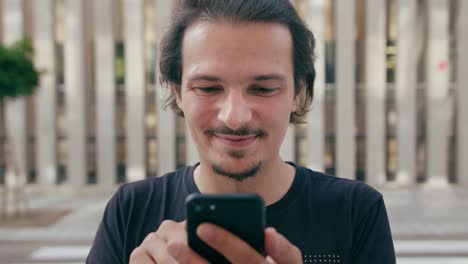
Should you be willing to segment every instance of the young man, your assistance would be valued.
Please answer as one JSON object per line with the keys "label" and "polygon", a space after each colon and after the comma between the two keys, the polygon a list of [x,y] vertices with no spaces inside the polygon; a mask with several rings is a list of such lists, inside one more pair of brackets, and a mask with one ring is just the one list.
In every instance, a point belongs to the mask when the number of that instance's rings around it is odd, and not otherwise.
{"label": "young man", "polygon": [[196,230],[199,236],[233,263],[396,263],[390,229],[382,196],[376,191],[365,184],[322,174],[281,160],[279,150],[290,122],[298,122],[306,113],[312,101],[315,72],[313,62],[314,38],[287,0],[184,0],[161,44],[161,78],[173,91],[168,103],[184,118],[198,149],[200,163],[159,177],[123,185],[109,202],[86,263],[208,263],[187,246],[184,200],[192,192],[211,193],[258,193],[266,202],[267,226],[265,233],[265,250],[267,257],[262,256],[240,239],[221,228],[210,224],[203,224]]}

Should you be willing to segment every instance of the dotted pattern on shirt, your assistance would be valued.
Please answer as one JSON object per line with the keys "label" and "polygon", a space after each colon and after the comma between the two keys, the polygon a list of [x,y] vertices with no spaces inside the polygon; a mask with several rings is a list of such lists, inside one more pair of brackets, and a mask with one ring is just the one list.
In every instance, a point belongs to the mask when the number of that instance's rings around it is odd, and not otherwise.
{"label": "dotted pattern on shirt", "polygon": [[306,254],[303,259],[305,264],[306,263],[338,263],[343,264],[342,260],[340,255],[334,254]]}

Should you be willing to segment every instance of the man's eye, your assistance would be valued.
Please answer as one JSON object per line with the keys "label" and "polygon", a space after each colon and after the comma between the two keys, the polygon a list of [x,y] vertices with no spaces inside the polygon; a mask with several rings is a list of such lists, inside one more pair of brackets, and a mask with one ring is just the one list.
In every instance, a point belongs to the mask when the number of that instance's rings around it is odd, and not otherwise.
{"label": "man's eye", "polygon": [[252,89],[254,93],[261,95],[269,95],[273,94],[278,90],[275,88],[259,87],[255,87]]}
{"label": "man's eye", "polygon": [[205,94],[209,94],[216,93],[222,90],[222,88],[220,87],[194,87],[194,88],[197,92]]}

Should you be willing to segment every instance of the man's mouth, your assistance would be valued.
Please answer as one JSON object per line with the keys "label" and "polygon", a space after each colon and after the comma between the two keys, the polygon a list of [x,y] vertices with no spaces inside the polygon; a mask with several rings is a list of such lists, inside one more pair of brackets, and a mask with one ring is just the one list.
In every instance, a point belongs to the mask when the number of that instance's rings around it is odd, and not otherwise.
{"label": "man's mouth", "polygon": [[217,133],[213,134],[218,137],[226,140],[237,141],[241,141],[251,139],[256,137],[256,135],[252,135],[240,136],[234,135],[216,134]]}
{"label": "man's mouth", "polygon": [[246,147],[253,143],[257,137],[256,135],[250,135],[240,136],[234,135],[220,134],[214,133],[213,135],[223,143],[231,147]]}
{"label": "man's mouth", "polygon": [[258,137],[262,137],[267,135],[266,131],[265,131],[261,129],[254,129],[247,127],[242,127],[235,130],[229,128],[225,126],[217,128],[209,128],[205,129],[204,133],[207,135],[214,135],[218,137],[222,137],[229,140],[229,139],[234,140],[244,140],[245,138]]}

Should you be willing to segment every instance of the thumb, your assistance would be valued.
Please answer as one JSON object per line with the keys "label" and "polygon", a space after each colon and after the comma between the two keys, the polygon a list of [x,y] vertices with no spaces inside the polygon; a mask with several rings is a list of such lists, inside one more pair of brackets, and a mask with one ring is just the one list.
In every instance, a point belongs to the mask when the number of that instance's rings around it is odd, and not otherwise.
{"label": "thumb", "polygon": [[267,228],[265,231],[265,248],[266,254],[274,261],[272,262],[268,261],[268,257],[267,259],[268,263],[288,264],[297,263],[302,263],[302,254],[299,249],[288,241],[284,236],[280,234],[273,228]]}

